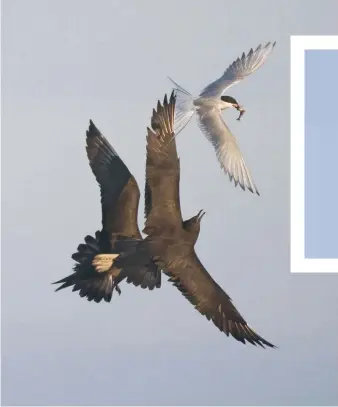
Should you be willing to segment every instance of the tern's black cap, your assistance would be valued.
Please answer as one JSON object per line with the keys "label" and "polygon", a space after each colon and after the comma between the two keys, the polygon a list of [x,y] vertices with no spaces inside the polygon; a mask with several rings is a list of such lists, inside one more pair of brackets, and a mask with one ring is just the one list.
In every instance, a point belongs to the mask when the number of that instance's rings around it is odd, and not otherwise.
{"label": "tern's black cap", "polygon": [[228,103],[234,104],[238,104],[238,103],[233,97],[229,96],[221,96],[221,100]]}

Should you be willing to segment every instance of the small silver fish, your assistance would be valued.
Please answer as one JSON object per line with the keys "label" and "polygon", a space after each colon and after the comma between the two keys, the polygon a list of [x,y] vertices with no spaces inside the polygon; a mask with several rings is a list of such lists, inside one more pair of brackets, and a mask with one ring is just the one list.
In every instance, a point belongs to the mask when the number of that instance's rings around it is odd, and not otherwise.
{"label": "small silver fish", "polygon": [[241,118],[244,114],[246,110],[241,106],[240,105],[237,109],[240,113],[239,117],[235,120],[241,121],[240,120]]}

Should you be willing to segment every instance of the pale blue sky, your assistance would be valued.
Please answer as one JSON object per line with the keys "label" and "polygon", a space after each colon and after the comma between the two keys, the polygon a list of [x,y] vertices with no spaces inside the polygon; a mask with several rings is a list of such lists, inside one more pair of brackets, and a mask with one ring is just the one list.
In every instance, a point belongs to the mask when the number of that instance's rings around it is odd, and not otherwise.
{"label": "pale blue sky", "polygon": [[338,189],[336,182],[338,171],[338,115],[337,108],[338,82],[338,50],[308,50],[305,54],[305,151],[305,258],[338,258],[338,241],[337,237],[338,229]]}
{"label": "pale blue sky", "polygon": [[[287,0],[225,1],[173,1],[4,0],[3,4],[2,211],[2,405],[169,405],[338,405],[338,327],[336,321],[338,275],[291,275],[289,267],[289,179],[290,123],[289,116],[290,34],[338,34],[338,4],[336,0],[316,2]],[[73,263],[70,256],[85,236],[101,227],[99,190],[88,164],[85,152],[85,133],[90,117],[111,142],[136,178],[142,191],[144,187],[145,135],[151,112],[158,99],[171,90],[167,74],[194,94],[220,75],[233,60],[252,47],[269,40],[277,40],[277,45],[266,65],[228,93],[248,109],[241,122],[236,121],[236,111],[223,114],[236,137],[261,194],[257,196],[233,187],[219,167],[213,149],[193,121],[177,138],[181,164],[181,204],[185,219],[203,208],[206,212],[196,250],[206,268],[233,299],[236,306],[256,331],[281,348],[277,350],[263,350],[241,344],[225,336],[197,312],[164,277],[162,289],[152,293],[125,284],[121,285],[122,295],[108,304],[90,304],[69,290],[56,293],[50,283],[70,273]],[[141,199],[139,211],[141,229],[143,225],[143,203]]]}

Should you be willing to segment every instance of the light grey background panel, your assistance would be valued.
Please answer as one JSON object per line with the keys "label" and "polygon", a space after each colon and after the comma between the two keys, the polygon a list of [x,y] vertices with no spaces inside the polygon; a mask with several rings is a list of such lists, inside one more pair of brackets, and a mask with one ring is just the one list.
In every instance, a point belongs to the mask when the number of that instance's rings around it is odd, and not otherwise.
{"label": "light grey background panel", "polygon": [[305,173],[305,258],[338,258],[338,246],[337,241],[338,219],[337,213],[338,203],[338,196],[335,179],[338,173],[338,160],[337,156],[338,144],[338,126],[336,97],[338,93],[338,50],[307,50],[305,54]]}

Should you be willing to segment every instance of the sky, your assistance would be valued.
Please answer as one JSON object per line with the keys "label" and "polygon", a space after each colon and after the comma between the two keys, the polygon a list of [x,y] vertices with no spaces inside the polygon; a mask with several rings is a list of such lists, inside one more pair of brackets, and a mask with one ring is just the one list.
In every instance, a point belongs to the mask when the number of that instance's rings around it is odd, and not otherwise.
{"label": "sky", "polygon": [[[290,34],[338,34],[336,1],[217,1],[159,1],[5,0],[3,4],[2,91],[2,405],[338,405],[338,326],[336,322],[338,275],[291,275],[289,254],[290,146]],[[270,40],[276,40],[277,44],[267,63],[249,78],[232,88],[229,94],[248,110],[239,123],[236,110],[223,115],[235,136],[260,192],[260,197],[234,187],[220,169],[212,147],[192,121],[176,139],[181,160],[181,204],[184,218],[189,218],[203,208],[206,212],[196,250],[204,266],[231,297],[241,313],[258,333],[279,347],[275,350],[264,350],[229,339],[197,312],[178,290],[164,279],[161,289],[151,292],[125,284],[121,285],[122,295],[108,304],[91,304],[68,289],[57,293],[50,283],[72,273],[71,255],[87,234],[92,234],[101,227],[99,189],[89,167],[85,151],[85,131],[91,118],[111,143],[137,180],[142,192],[144,187],[145,135],[153,107],[171,88],[167,75],[194,94],[218,77],[242,52]],[[140,200],[139,223],[143,227],[143,199]]]}
{"label": "sky", "polygon": [[337,77],[338,67],[338,50],[308,50],[305,54],[305,87],[306,91],[305,106],[305,258],[338,258],[337,234],[338,226],[338,218],[336,214],[338,205],[338,196],[337,189],[333,180],[338,172],[337,152],[338,148],[338,128],[336,96],[338,92],[338,81]]}

